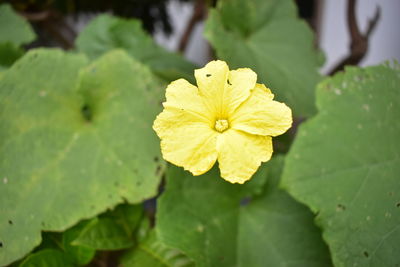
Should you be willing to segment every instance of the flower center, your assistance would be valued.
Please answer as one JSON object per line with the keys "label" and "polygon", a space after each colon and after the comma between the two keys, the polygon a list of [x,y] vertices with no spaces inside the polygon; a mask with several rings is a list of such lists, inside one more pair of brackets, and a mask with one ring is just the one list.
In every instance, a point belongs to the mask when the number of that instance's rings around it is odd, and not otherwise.
{"label": "flower center", "polygon": [[216,120],[215,124],[215,128],[217,131],[222,132],[229,128],[229,124],[227,120],[223,119],[220,119]]}

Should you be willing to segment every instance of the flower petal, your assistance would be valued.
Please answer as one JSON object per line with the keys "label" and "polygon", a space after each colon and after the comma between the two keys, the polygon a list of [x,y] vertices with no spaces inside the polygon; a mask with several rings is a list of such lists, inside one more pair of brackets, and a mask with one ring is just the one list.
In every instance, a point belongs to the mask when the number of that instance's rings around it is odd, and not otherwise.
{"label": "flower petal", "polygon": [[210,112],[207,108],[202,97],[199,94],[198,88],[187,81],[183,79],[179,79],[169,84],[166,90],[166,102],[162,103],[164,107],[173,108],[186,111],[202,119],[202,120],[209,121],[210,125],[212,123],[210,119],[212,116]]}
{"label": "flower petal", "polygon": [[207,99],[207,105],[210,109],[215,111],[215,119],[221,119],[226,118],[244,101],[249,97],[251,89],[256,85],[257,76],[251,69],[245,68],[229,71],[227,64],[223,61],[212,61],[203,68],[195,70],[195,75],[200,94],[204,96],[204,99]]}
{"label": "flower petal", "polygon": [[153,128],[161,139],[161,149],[163,157],[166,161],[170,162],[178,166],[182,166],[185,170],[189,170],[194,175],[199,175],[208,171],[214,164],[217,158],[216,144],[217,132],[213,131],[208,124],[200,120],[196,115],[180,109],[166,107],[163,112],[158,115],[153,125]]}
{"label": "flower petal", "polygon": [[198,87],[201,95],[207,100],[207,104],[210,109],[215,111],[217,117],[222,111],[222,103],[223,95],[227,81],[229,69],[225,61],[216,60],[210,62],[204,67],[200,69],[195,69],[195,76]]}
{"label": "flower petal", "polygon": [[235,111],[237,107],[241,104],[250,96],[251,90],[255,87],[257,79],[257,74],[248,68],[242,68],[230,71],[228,81],[228,89],[225,94],[227,101],[224,102],[226,109],[225,111],[227,116],[231,115]]}
{"label": "flower petal", "polygon": [[284,104],[273,100],[273,95],[270,90],[261,84],[257,84],[249,98],[237,109],[230,119],[231,127],[235,129],[244,131],[251,134],[274,136],[280,135],[287,131],[292,126],[292,114],[291,109]]}
{"label": "flower petal", "polygon": [[217,145],[219,166],[222,178],[232,183],[243,183],[251,178],[261,164],[261,162],[266,162],[271,158],[273,150],[272,143],[272,138],[269,136],[252,135],[241,131],[231,129],[218,136]]}

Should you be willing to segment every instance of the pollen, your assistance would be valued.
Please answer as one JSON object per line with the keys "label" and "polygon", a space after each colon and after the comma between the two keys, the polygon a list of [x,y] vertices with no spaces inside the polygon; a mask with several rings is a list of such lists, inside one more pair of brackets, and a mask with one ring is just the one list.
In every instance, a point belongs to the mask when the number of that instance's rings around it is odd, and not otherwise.
{"label": "pollen", "polygon": [[215,126],[215,130],[219,131],[217,132],[222,132],[229,128],[229,125],[228,120],[224,119],[218,119],[217,121],[216,119]]}

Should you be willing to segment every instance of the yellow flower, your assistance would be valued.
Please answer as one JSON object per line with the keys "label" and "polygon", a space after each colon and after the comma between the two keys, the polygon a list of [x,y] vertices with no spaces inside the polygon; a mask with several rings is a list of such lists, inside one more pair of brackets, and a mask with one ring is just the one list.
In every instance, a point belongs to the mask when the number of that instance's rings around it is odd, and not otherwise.
{"label": "yellow flower", "polygon": [[161,139],[161,149],[164,159],[189,171],[194,175],[200,175],[208,171],[218,159],[221,177],[232,183],[243,183],[251,178],[261,164],[269,160],[273,152],[272,141],[273,136],[281,135],[291,127],[292,121],[291,109],[284,104],[272,100],[274,96],[263,84],[256,83],[257,76],[250,68],[242,68],[230,71],[225,61],[211,61],[204,68],[195,70],[195,76],[198,88],[182,78],[173,82],[166,88],[166,100],[163,104],[164,110],[159,114],[154,122],[153,128]]}

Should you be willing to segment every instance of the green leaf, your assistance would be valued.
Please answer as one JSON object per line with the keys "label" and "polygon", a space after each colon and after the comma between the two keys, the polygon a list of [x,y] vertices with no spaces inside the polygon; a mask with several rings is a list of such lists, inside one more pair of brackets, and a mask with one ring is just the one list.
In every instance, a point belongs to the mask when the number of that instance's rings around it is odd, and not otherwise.
{"label": "green leaf", "polygon": [[188,258],[183,254],[179,250],[167,247],[163,243],[159,241],[154,231],[151,231],[143,242],[139,243],[137,247],[131,250],[122,257],[121,263],[121,267],[143,267],[147,266],[156,267],[190,267],[194,266],[193,261]]}
{"label": "green leaf", "polygon": [[34,251],[32,252],[37,252],[41,250],[48,249],[63,249],[62,240],[62,234],[58,232],[43,232],[42,235],[42,240],[39,246],[35,247]]}
{"label": "green leaf", "polygon": [[259,82],[265,83],[276,95],[278,100],[286,102],[294,111],[296,116],[309,116],[315,112],[314,101],[314,92],[316,84],[320,79],[318,72],[320,57],[314,48],[312,32],[305,23],[297,18],[296,8],[292,0],[234,0],[226,1],[219,1],[217,9],[211,11],[206,24],[205,35],[215,49],[219,58],[226,60],[232,68],[250,67],[257,73]]}
{"label": "green leaf", "polygon": [[0,71],[4,70],[10,66],[19,58],[23,55],[24,51],[19,47],[22,45],[31,42],[35,39],[35,35],[29,23],[27,22],[21,17],[14,12],[10,5],[6,4],[2,4],[0,7]]}
{"label": "green leaf", "polygon": [[94,257],[96,252],[95,249],[90,248],[82,246],[72,245],[71,243],[77,238],[88,223],[88,221],[84,221],[80,223],[64,232],[62,236],[62,244],[65,251],[68,254],[75,264],[80,266],[88,264]]}
{"label": "green leaf", "polygon": [[141,223],[143,216],[143,209],[142,205],[136,205],[122,204],[118,206],[113,210],[102,216],[104,217],[106,216],[111,218],[122,226],[127,233],[128,235],[133,236],[134,233]]}
{"label": "green leaf", "polygon": [[31,255],[26,258],[19,266],[20,267],[54,267],[58,266],[67,267],[73,267],[75,266],[72,261],[68,256],[68,255],[59,250],[53,249],[45,249]]}
{"label": "green leaf", "polygon": [[134,244],[132,239],[127,234],[122,227],[110,218],[96,218],[91,221],[80,235],[74,240],[72,244],[92,248],[99,250],[117,250],[131,247]]}
{"label": "green leaf", "polygon": [[21,17],[14,12],[10,5],[6,4],[2,4],[0,7],[0,43],[11,43],[18,46],[31,42],[35,39],[35,35],[29,23],[27,22]]}
{"label": "green leaf", "polygon": [[12,65],[15,61],[23,55],[24,51],[20,48],[10,43],[0,43],[0,71],[1,71],[7,68]]}
{"label": "green leaf", "polygon": [[91,58],[96,58],[108,51],[117,48],[125,49],[131,56],[147,65],[158,75],[164,79],[170,81],[181,78],[185,78],[193,82],[193,71],[196,66],[188,62],[181,56],[175,53],[169,52],[155,44],[151,37],[143,31],[140,21],[132,19],[128,20],[107,15],[101,15],[91,21],[87,27],[83,30],[77,39],[76,46],[78,50],[85,53]]}
{"label": "green leaf", "polygon": [[128,248],[134,245],[134,233],[142,217],[142,210],[140,206],[121,205],[117,207],[116,210],[112,211],[92,220],[84,227],[79,235],[72,242],[73,245],[83,246],[99,250],[116,250]]}
{"label": "green leaf", "polygon": [[324,229],[323,236],[330,248],[335,266],[397,266],[400,262],[400,182],[399,178],[400,170],[399,142],[400,130],[400,69],[382,65],[363,69],[351,68],[323,81],[318,87],[317,94],[318,115],[308,121],[301,126],[287,159],[282,181],[285,188],[297,199],[306,204],[317,214],[317,223]]}
{"label": "green leaf", "polygon": [[2,75],[0,85],[0,265],[7,264],[23,256],[40,243],[40,230],[57,231],[65,230],[84,218],[90,218],[126,200],[131,203],[138,203],[156,194],[163,165],[160,161],[159,142],[151,127],[152,122],[160,110],[159,102],[161,101],[160,85],[148,69],[121,51],[110,52],[89,66],[82,69],[88,62],[82,55],[73,55],[54,50],[36,50],[28,53]]}
{"label": "green leaf", "polygon": [[204,175],[195,178],[180,168],[172,167],[168,169],[166,190],[160,198],[158,203],[157,220],[156,228],[158,232],[160,240],[169,246],[178,248],[188,256],[194,259],[198,266],[326,266],[330,266],[330,261],[326,246],[322,241],[319,230],[313,225],[313,216],[309,210],[292,199],[284,192],[278,189],[276,185],[280,176],[282,159],[278,157],[265,165],[248,184],[261,178],[261,174],[268,177],[264,193],[256,197],[251,189],[245,185],[229,184],[219,177],[216,168]]}

